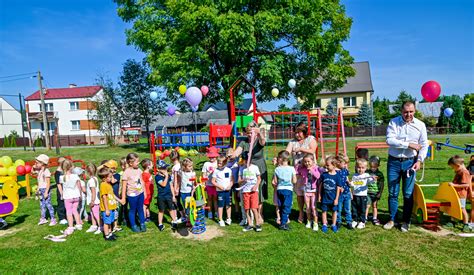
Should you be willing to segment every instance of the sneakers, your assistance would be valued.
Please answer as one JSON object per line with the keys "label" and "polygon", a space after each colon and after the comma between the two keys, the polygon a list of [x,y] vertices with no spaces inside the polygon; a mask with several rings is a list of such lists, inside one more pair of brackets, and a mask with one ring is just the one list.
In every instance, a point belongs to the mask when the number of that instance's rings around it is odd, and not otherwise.
{"label": "sneakers", "polygon": [[467,233],[471,232],[472,229],[470,225],[468,224],[464,224],[462,231],[465,233]]}
{"label": "sneakers", "polygon": [[356,228],[358,224],[356,221],[352,221],[351,226],[351,228]]}
{"label": "sneakers", "polygon": [[175,231],[173,232],[177,231],[178,225],[177,223],[173,222],[171,223],[171,227],[172,231]]}
{"label": "sneakers", "polygon": [[149,217],[148,216],[145,220],[146,224],[147,223],[151,221]]}
{"label": "sneakers", "polygon": [[227,220],[226,218],[225,224],[229,226],[231,225],[232,221],[229,217]]}
{"label": "sneakers", "polygon": [[57,225],[57,223],[55,219],[51,219],[50,224],[49,222],[49,226],[53,226]]}
{"label": "sneakers", "polygon": [[306,225],[306,228],[311,229],[311,223],[309,220]]}
{"label": "sneakers", "polygon": [[318,231],[319,229],[318,223],[317,222],[313,222],[313,229],[312,227],[313,231]]}
{"label": "sneakers", "polygon": [[288,231],[290,229],[288,225],[289,224],[283,224],[285,225],[280,225],[279,229],[282,230]]}
{"label": "sneakers", "polygon": [[142,224],[140,227],[140,231],[142,232],[146,232],[146,224]]}
{"label": "sneakers", "polygon": [[115,233],[115,232],[119,232],[123,230],[123,228],[117,226],[117,227],[114,228],[112,232]]}
{"label": "sneakers", "polygon": [[117,239],[115,235],[111,233],[109,235],[104,237],[105,241],[116,241]]}
{"label": "sneakers", "polygon": [[351,222],[349,223],[347,223],[347,227],[349,230],[353,230],[354,228],[353,224],[352,226],[353,223]]}
{"label": "sneakers", "polygon": [[381,225],[379,220],[377,219],[373,219],[373,224],[376,226],[380,226]]}
{"label": "sneakers", "polygon": [[224,227],[225,227],[225,224],[223,220],[220,220],[219,222],[219,226]]}
{"label": "sneakers", "polygon": [[94,225],[92,225],[87,231],[86,229],[86,233],[90,233],[95,232],[97,231],[98,227]]}
{"label": "sneakers", "polygon": [[83,225],[81,224],[77,224],[74,226],[75,230],[81,231],[83,229]]}
{"label": "sneakers", "polygon": [[338,231],[338,227],[336,225],[332,225],[331,228],[334,233],[337,233]]}
{"label": "sneakers", "polygon": [[363,222],[359,222],[358,226],[357,224],[357,229],[364,229],[365,227],[365,223]]}
{"label": "sneakers", "polygon": [[132,225],[131,231],[136,233],[141,232],[140,228],[136,225],[134,225],[133,227]]}
{"label": "sneakers", "polygon": [[213,219],[213,215],[212,212],[208,212],[208,219]]}
{"label": "sneakers", "polygon": [[73,227],[68,227],[67,229],[63,231],[63,234],[67,236],[73,234],[73,233],[75,230],[75,228]]}
{"label": "sneakers", "polygon": [[38,223],[38,225],[41,225],[49,223],[48,222],[45,218],[41,218]]}
{"label": "sneakers", "polygon": [[[262,230],[262,226],[260,225],[256,225],[255,230],[257,232],[261,232]],[[288,227],[287,224],[286,226]]]}
{"label": "sneakers", "polygon": [[94,235],[97,235],[102,234],[102,231],[99,227],[94,233]]}
{"label": "sneakers", "polygon": [[254,229],[250,226],[249,225],[245,226],[242,230],[244,232],[252,231]]}
{"label": "sneakers", "polygon": [[403,224],[402,222],[401,231],[405,233],[409,231],[409,226],[410,226],[409,224],[404,222]]}
{"label": "sneakers", "polygon": [[65,219],[63,219],[59,221],[59,224],[62,225],[67,225],[68,223],[69,222]]}
{"label": "sneakers", "polygon": [[383,227],[384,229],[389,230],[393,228],[394,226],[394,221],[390,221],[386,223]]}
{"label": "sneakers", "polygon": [[321,230],[323,233],[327,233],[328,231],[328,226],[325,224],[324,223]]}
{"label": "sneakers", "polygon": [[162,224],[158,225],[159,232],[160,231],[164,231],[165,227],[163,224]]}
{"label": "sneakers", "polygon": [[242,221],[238,224],[241,226],[246,226],[247,225],[247,221],[248,220],[245,219],[241,220]]}

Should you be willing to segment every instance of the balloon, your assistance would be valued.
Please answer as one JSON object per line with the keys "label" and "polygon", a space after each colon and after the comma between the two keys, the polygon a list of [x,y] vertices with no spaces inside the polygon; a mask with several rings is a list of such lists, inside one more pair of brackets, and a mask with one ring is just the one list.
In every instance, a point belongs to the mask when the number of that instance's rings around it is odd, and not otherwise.
{"label": "balloon", "polygon": [[16,171],[18,175],[24,175],[25,173],[25,167],[22,165],[20,165],[16,167]]}
{"label": "balloon", "polygon": [[5,176],[9,173],[8,172],[7,168],[3,167],[0,167],[0,176]]}
{"label": "balloon", "polygon": [[156,158],[157,157],[160,157],[162,154],[163,153],[159,150],[158,149],[155,153]]}
{"label": "balloon", "polygon": [[439,84],[435,81],[432,81],[432,80],[423,84],[422,88],[421,89],[421,93],[424,99],[429,102],[434,102],[438,98],[441,93],[441,88]]}
{"label": "balloon", "polygon": [[180,156],[181,157],[185,157],[189,154],[188,153],[186,150],[182,149],[181,148],[178,152],[178,153]]}
{"label": "balloon", "polygon": [[288,86],[292,89],[295,88],[296,84],[296,80],[292,79],[291,78],[288,82]]}
{"label": "balloon", "polygon": [[448,107],[449,108],[444,109],[444,113],[445,117],[450,118],[453,114],[454,113],[453,109]]}
{"label": "balloon", "polygon": [[8,169],[8,175],[11,176],[16,176],[17,174],[16,168],[14,166],[10,166]]}
{"label": "balloon", "polygon": [[206,96],[208,94],[209,90],[208,86],[204,85],[202,85],[200,90],[201,90],[203,96]]}
{"label": "balloon", "polygon": [[190,106],[198,106],[200,103],[202,99],[202,94],[200,89],[196,87],[192,87],[188,88],[185,95],[186,99],[186,100]]}
{"label": "balloon", "polygon": [[192,106],[191,109],[194,113],[195,112],[198,110],[198,106]]}
{"label": "balloon", "polygon": [[1,156],[0,163],[1,165],[6,168],[10,167],[12,164],[12,159],[8,156],[3,156],[2,158]]}
{"label": "balloon", "polygon": [[279,94],[279,90],[277,88],[273,88],[271,91],[271,93],[273,97],[277,97]]}
{"label": "balloon", "polygon": [[32,168],[31,166],[27,164],[26,166],[25,164],[25,174],[29,174],[31,172]]}
{"label": "balloon", "polygon": [[158,98],[158,94],[157,93],[153,91],[153,92],[150,93],[150,97],[152,100],[156,100]]}
{"label": "balloon", "polygon": [[166,156],[165,157],[169,156],[171,152],[168,150],[164,150],[162,155]]}
{"label": "balloon", "polygon": [[186,89],[187,89],[185,85],[181,85],[180,84],[179,89],[180,94],[184,95],[186,93]]}
{"label": "balloon", "polygon": [[175,114],[176,110],[177,109],[173,106],[169,106],[167,109],[167,112],[169,116],[173,116]]}
{"label": "balloon", "polygon": [[25,163],[23,160],[19,159],[14,162],[14,166],[18,166],[23,165],[24,167]]}

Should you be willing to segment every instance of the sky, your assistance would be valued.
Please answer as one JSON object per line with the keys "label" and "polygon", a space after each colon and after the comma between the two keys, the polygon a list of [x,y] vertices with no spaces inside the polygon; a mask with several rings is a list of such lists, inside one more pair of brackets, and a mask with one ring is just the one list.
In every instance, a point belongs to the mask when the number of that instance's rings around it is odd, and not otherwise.
{"label": "sky", "polygon": [[[349,40],[343,44],[356,61],[369,61],[375,96],[395,99],[401,90],[405,90],[421,100],[420,89],[423,83],[429,80],[435,80],[440,83],[443,95],[474,93],[474,0],[452,0],[448,1],[430,0],[343,0],[347,15],[353,19],[353,23]],[[84,0],[78,1],[42,0],[6,1],[0,0],[0,95],[21,93],[26,96],[38,89],[38,82],[36,78],[29,78],[5,82],[5,76],[41,71],[44,78],[44,85],[49,88],[67,87],[70,82],[82,86],[93,85],[97,74],[106,74],[116,81],[122,69],[122,64],[129,58],[140,59],[145,56],[133,47],[126,44],[125,29],[130,27],[117,16],[115,3],[107,0]],[[261,103],[263,108],[271,110],[285,101]],[[6,99],[17,105],[17,97],[6,97]],[[292,99],[288,105],[293,105],[296,101]]]}

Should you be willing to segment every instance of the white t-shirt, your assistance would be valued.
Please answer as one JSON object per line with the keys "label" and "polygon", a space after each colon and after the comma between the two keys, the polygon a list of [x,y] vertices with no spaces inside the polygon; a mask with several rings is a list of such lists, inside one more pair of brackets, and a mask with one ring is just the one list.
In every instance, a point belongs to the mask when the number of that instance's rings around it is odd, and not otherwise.
{"label": "white t-shirt", "polygon": [[64,175],[60,177],[60,182],[63,186],[63,198],[64,200],[68,199],[81,198],[81,191],[76,183],[81,181],[78,175],[74,174],[69,174],[71,175]]}
{"label": "white t-shirt", "polygon": [[367,196],[368,186],[368,182],[374,181],[373,177],[369,174],[367,173],[361,174],[357,174],[357,173],[353,175],[352,180],[350,184],[353,188],[353,195],[356,196]]}
{"label": "white t-shirt", "polygon": [[92,177],[88,180],[86,189],[87,193],[87,204],[89,204],[91,203],[92,195],[92,189],[90,188],[95,188],[96,194],[95,200],[94,203],[95,205],[100,204],[100,197],[99,193],[100,193],[99,187],[98,180],[96,177]]}
{"label": "white t-shirt", "polygon": [[213,174],[214,172],[217,168],[217,161],[215,162],[205,162],[202,169],[202,173],[207,173],[207,177],[208,179],[206,183],[206,186],[213,186],[212,181]]}
{"label": "white t-shirt", "polygon": [[292,182],[293,176],[296,176],[296,171],[294,167],[286,165],[287,166],[279,166],[275,169],[274,174],[277,179],[277,190],[288,190],[293,191],[293,184]]}
{"label": "white t-shirt", "polygon": [[194,182],[190,181],[191,178],[195,178],[196,175],[194,171],[190,172],[188,172],[180,171],[179,174],[181,178],[180,188],[180,192],[183,193],[191,193],[192,191],[193,186]]}
{"label": "white t-shirt", "polygon": [[222,190],[220,190],[218,191],[230,190],[230,187],[231,189],[233,183],[231,181],[232,171],[230,168],[226,167],[225,167],[222,169],[217,168],[214,172],[212,176],[212,177],[216,179],[216,185],[221,186],[225,189]]}
{"label": "white t-shirt", "polygon": [[174,178],[177,177],[178,174],[181,169],[181,165],[179,162],[177,163],[172,166],[170,178],[170,183],[173,185],[171,185],[174,189]]}
{"label": "white t-shirt", "polygon": [[[296,140],[296,139],[289,142],[291,149],[292,147],[293,155],[293,165],[295,166],[299,165],[303,158],[306,153],[302,152],[294,152],[295,149],[303,148],[304,149],[308,149],[310,148],[310,144],[314,139],[315,141],[315,137],[311,135],[308,135],[301,143]],[[314,159],[316,159],[316,158],[313,152]]]}
{"label": "white t-shirt", "polygon": [[[245,182],[242,188],[242,193],[247,193],[252,192],[252,188],[257,184],[257,177],[260,176],[260,172],[258,166],[251,164],[248,168],[244,168],[244,166],[241,166],[239,170],[239,177],[240,177],[245,180]],[[256,191],[258,192],[258,188]]]}

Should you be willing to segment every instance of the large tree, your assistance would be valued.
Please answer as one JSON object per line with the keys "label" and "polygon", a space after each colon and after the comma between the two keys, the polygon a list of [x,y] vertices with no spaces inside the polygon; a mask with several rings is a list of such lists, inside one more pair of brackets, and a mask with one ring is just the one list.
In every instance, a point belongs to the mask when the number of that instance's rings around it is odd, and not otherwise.
{"label": "large tree", "polygon": [[393,116],[389,111],[389,107],[392,103],[391,101],[385,98],[381,99],[380,100],[378,96],[373,102],[373,108],[375,119],[377,122],[377,124],[388,124],[389,122],[393,117]]}
{"label": "large tree", "polygon": [[[438,126],[447,126],[449,122],[449,131],[453,133],[461,133],[466,131],[468,127],[468,123],[464,117],[464,113],[461,96],[456,95],[449,96],[445,96],[441,97],[442,102],[443,100],[443,105],[441,109],[441,113],[438,122]],[[447,118],[444,114],[444,110],[449,107],[453,109],[453,113],[451,117]]]}
{"label": "large tree", "polygon": [[464,119],[470,123],[474,123],[474,93],[469,93],[464,95],[463,102],[462,101],[464,112]]}
{"label": "large tree", "polygon": [[[354,70],[350,65],[354,60],[343,47],[342,42],[348,39],[352,21],[345,13],[345,8],[336,0],[276,1],[150,1],[114,0],[118,5],[118,14],[125,22],[132,23],[132,27],[126,31],[127,41],[145,53],[152,68],[152,79],[155,84],[165,88],[169,99],[175,102],[181,96],[178,92],[178,86],[182,84],[199,86],[205,84],[209,86],[211,91],[206,100],[213,101],[228,99],[227,90],[240,75],[247,77],[259,90],[259,100],[272,100],[271,89],[276,85],[280,90],[280,98],[288,98],[291,94],[304,100],[306,106],[312,106],[317,93],[322,90],[336,90],[344,85],[346,78],[354,75]],[[292,78],[297,79],[297,88],[290,90],[285,83]],[[239,94],[251,91],[242,89]]]}
{"label": "large tree", "polygon": [[370,127],[374,125],[374,118],[373,113],[371,108],[368,104],[364,102],[359,110],[357,117],[355,119],[356,122],[359,126]]}

